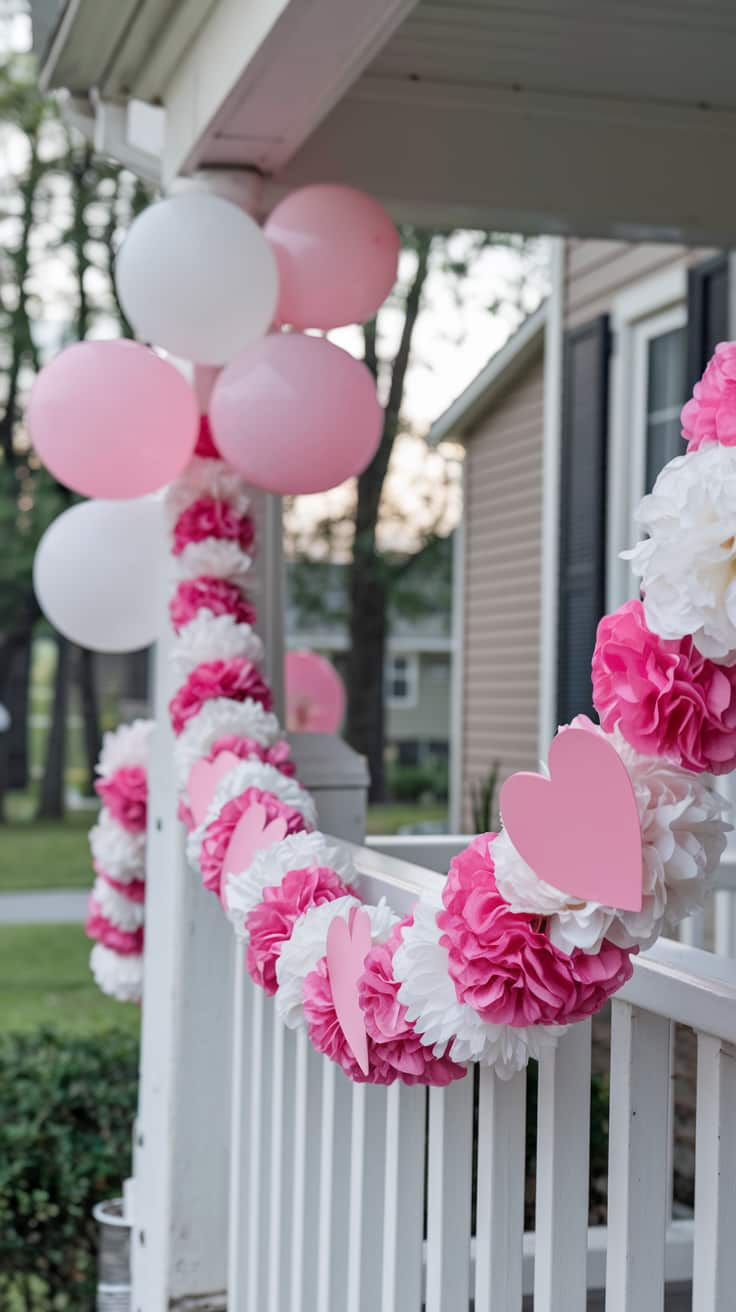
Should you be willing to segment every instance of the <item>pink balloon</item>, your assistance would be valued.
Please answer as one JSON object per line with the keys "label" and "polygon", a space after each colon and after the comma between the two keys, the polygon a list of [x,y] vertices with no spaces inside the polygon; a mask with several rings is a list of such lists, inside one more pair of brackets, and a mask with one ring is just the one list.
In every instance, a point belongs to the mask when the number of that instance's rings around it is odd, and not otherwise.
{"label": "pink balloon", "polygon": [[32,389],[28,409],[29,432],[39,457],[54,476],[66,486],[89,497],[126,500],[156,491],[176,477],[190,460],[197,438],[199,423],[198,408],[192,388],[176,368],[143,345],[126,340],[84,341],[66,348],[40,371]]}
{"label": "pink balloon", "polygon": [[323,338],[288,333],[269,336],[253,344],[226,366],[215,384],[210,403],[210,421],[218,452],[255,486],[279,494],[304,494],[324,491],[361,472],[372,459],[381,437],[382,415],[372,375],[363,363]]}
{"label": "pink balloon", "polygon": [[292,731],[336,733],[339,729],[345,712],[346,698],[344,683],[330,661],[313,651],[288,651],[285,658],[285,674],[287,717],[287,728]]}
{"label": "pink balloon", "polygon": [[370,196],[354,188],[335,184],[315,184],[291,193],[273,209],[264,229],[276,255],[279,270],[280,292],[277,315],[280,322],[299,328],[320,328],[326,330],[372,318],[389,293],[396,279],[400,245],[399,232],[382,206]]}

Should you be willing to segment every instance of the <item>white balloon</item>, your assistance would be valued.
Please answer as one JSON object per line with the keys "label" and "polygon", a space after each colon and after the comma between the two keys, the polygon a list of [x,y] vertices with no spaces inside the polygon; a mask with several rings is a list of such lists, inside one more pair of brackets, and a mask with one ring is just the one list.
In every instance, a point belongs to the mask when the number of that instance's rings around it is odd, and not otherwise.
{"label": "white balloon", "polygon": [[122,501],[92,500],[74,505],[53,521],[41,539],[34,559],[34,588],[42,611],[55,628],[73,642],[98,652],[123,653],[149,646],[164,623],[166,542],[162,498],[154,496]]}
{"label": "white balloon", "polygon": [[115,277],[120,302],[140,338],[200,364],[221,365],[267,332],[276,312],[278,293],[278,275],[275,257],[259,226],[249,215],[228,201],[205,192],[190,192],[167,198],[147,208],[135,219],[117,257]]}

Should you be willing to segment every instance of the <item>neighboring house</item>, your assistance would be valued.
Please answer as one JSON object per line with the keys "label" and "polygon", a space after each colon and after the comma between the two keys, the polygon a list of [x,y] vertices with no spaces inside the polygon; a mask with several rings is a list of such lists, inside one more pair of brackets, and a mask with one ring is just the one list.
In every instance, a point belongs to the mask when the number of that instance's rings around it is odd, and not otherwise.
{"label": "neighboring house", "polygon": [[[422,763],[433,757],[447,761],[449,740],[451,669],[452,660],[450,567],[451,543],[448,538],[439,584],[436,553],[425,565],[419,557],[412,566],[412,607],[390,606],[384,680],[386,715],[386,758],[407,766]],[[345,674],[345,655],[348,649],[347,602],[348,565],[318,562],[300,562],[287,565],[286,645],[291,649],[310,649],[329,657],[341,673]]]}
{"label": "neighboring house", "polygon": [[456,563],[456,634],[464,649],[457,666],[453,707],[451,789],[455,824],[469,825],[469,792],[498,761],[502,776],[519,769],[534,769],[558,724],[591,709],[590,663],[598,618],[637,592],[636,583],[619,553],[636,540],[634,509],[665,463],[685,449],[680,434],[679,411],[717,342],[728,336],[731,300],[730,256],[671,245],[578,240],[555,243],[553,290],[546,304],[530,318],[432,427],[431,440],[461,439],[466,447],[464,545]]}

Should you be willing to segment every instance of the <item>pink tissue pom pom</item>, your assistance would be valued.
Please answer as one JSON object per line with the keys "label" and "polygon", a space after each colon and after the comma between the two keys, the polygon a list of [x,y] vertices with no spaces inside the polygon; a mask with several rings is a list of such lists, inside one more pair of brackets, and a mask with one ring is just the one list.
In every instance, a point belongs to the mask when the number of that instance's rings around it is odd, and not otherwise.
{"label": "pink tissue pom pom", "polygon": [[201,576],[192,580],[184,580],[179,583],[169,603],[170,618],[174,628],[177,632],[198,615],[200,609],[206,609],[216,616],[226,614],[232,615],[236,623],[255,624],[256,610],[237,585],[225,579],[207,576]]}
{"label": "pink tissue pom pom", "polygon": [[201,846],[200,865],[204,885],[219,896],[223,865],[232,835],[240,818],[252,804],[261,803],[265,809],[267,822],[281,817],[286,821],[288,834],[306,831],[309,827],[301,813],[294,808],[283,803],[271,793],[256,787],[250,787],[237,797],[226,803],[219,815],[205,830]]}
{"label": "pink tissue pom pom", "polygon": [[95,783],[95,789],[115,820],[124,828],[131,832],[140,832],[146,828],[147,806],[147,779],[146,770],[141,766],[122,766],[104,779],[98,779]]}
{"label": "pink tissue pom pom", "polygon": [[489,844],[496,834],[480,835],[466,850],[453,859],[442,896],[445,909],[437,915],[437,924],[443,932],[439,942],[448,951],[448,967],[458,1000],[472,1007],[486,1022],[516,1026],[566,1024],[594,1014],[632,975],[631,953],[605,940],[597,956],[577,949],[568,955],[554,946],[545,932],[543,918],[512,912],[497,890]]}
{"label": "pink tissue pom pom", "polygon": [[88,910],[85,926],[87,937],[101,943],[106,947],[123,955],[139,954],[143,948],[143,926],[132,932],[124,931],[115,926],[103,915],[97,902],[91,895],[88,902]]}
{"label": "pink tissue pom pom", "polygon": [[287,777],[294,777],[297,768],[290,758],[290,748],[288,742],[282,739],[268,747],[263,746],[253,739],[231,735],[225,735],[216,741],[204,759],[211,762],[222,752],[228,751],[242,759],[256,759],[277,769]]}
{"label": "pink tissue pom pom", "polygon": [[173,529],[173,555],[179,555],[189,543],[198,543],[209,538],[234,541],[243,552],[248,552],[253,544],[255,535],[253,522],[249,515],[239,515],[227,501],[208,496],[204,496],[189,505],[179,516]]}
{"label": "pink tissue pom pom", "polygon": [[682,435],[688,443],[688,451],[695,451],[708,442],[718,442],[725,445],[736,445],[736,342],[723,342],[718,344],[699,382],[695,384],[692,399],[686,403],[681,413]]}
{"label": "pink tissue pom pom", "polygon": [[189,720],[196,715],[207,701],[217,698],[225,698],[239,702],[251,699],[261,704],[267,712],[272,706],[271,692],[254,663],[242,655],[225,660],[203,661],[192,670],[185,682],[168,703],[174,733],[180,734]]}
{"label": "pink tissue pom pom", "polygon": [[204,458],[212,458],[221,459],[220,454],[214,442],[208,417],[205,415],[200,415],[200,424],[197,442],[195,448],[195,455]]}
{"label": "pink tissue pom pom", "polygon": [[136,903],[143,903],[145,899],[145,880],[133,879],[126,883],[115,879],[102,868],[98,862],[93,861],[93,868],[97,876],[122,896]]}
{"label": "pink tissue pom pom", "polygon": [[271,995],[277,991],[276,964],[284,942],[290,938],[295,921],[310,908],[347,895],[349,890],[335,871],[328,867],[313,866],[307,869],[289,871],[279,885],[264,888],[261,902],[246,915],[245,923],[249,936],[246,960],[247,969],[252,979]]}
{"label": "pink tissue pom pom", "polygon": [[705,657],[695,647],[691,637],[663,639],[648,630],[642,602],[634,599],[600,621],[592,665],[594,703],[604,730],[610,733],[617,724],[628,743],[643,755],[664,758],[694,772],[726,773],[736,767],[736,667],[721,667]]}

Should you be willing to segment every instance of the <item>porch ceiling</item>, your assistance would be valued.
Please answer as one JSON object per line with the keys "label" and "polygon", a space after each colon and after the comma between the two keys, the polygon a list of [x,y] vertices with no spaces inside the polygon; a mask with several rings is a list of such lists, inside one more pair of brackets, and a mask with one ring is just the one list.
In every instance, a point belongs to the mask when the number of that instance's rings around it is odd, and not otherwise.
{"label": "porch ceiling", "polygon": [[[135,13],[159,11],[150,52],[122,84],[112,58],[104,71],[108,94],[160,98],[168,109],[165,175],[213,164],[256,165],[272,179],[273,192],[314,179],[341,179],[364,187],[383,199],[398,217],[416,221],[492,225],[524,230],[736,244],[736,176],[730,165],[736,150],[736,9],[726,0],[476,0],[298,0],[221,0],[195,6],[182,2],[177,35],[164,0],[145,0]],[[63,58],[52,81],[63,74]],[[194,14],[204,20],[195,32]]]}

